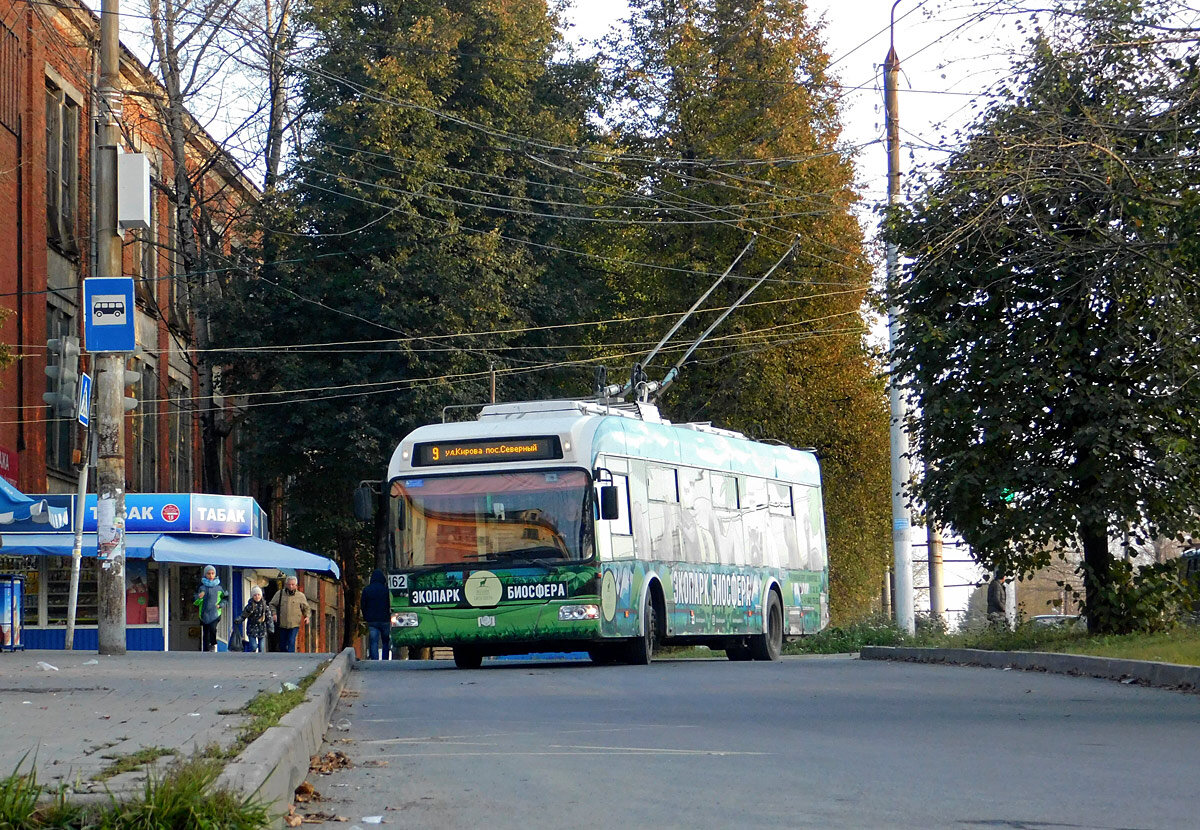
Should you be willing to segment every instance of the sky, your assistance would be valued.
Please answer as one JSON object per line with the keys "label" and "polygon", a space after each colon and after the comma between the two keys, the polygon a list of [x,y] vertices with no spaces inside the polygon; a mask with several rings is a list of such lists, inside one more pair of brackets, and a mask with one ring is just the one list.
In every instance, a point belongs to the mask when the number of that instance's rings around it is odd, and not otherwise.
{"label": "sky", "polygon": [[[1017,24],[1028,23],[1029,17],[995,13],[1012,8],[1019,0],[901,0],[896,6],[895,44],[901,64],[899,103],[902,150],[902,191],[907,193],[916,180],[910,175],[914,166],[934,164],[952,144],[954,130],[970,123],[981,94],[1009,75],[1011,54],[1025,39]],[[843,143],[863,147],[856,154],[857,188],[862,198],[860,218],[869,237],[875,236],[873,207],[886,200],[886,158],[881,67],[889,47],[889,16],[895,0],[809,0],[810,19],[821,19],[826,49],[832,60],[831,69],[845,90]],[[584,44],[603,35],[628,13],[623,0],[576,0],[565,15],[573,42]],[[965,609],[972,585],[982,579],[982,571],[970,560],[966,546],[947,546],[945,550],[944,582],[947,612]],[[918,527],[913,537],[913,561],[926,557],[923,531]],[[929,585],[922,561],[913,584],[919,590]],[[928,609],[928,591],[916,590],[917,611]]]}

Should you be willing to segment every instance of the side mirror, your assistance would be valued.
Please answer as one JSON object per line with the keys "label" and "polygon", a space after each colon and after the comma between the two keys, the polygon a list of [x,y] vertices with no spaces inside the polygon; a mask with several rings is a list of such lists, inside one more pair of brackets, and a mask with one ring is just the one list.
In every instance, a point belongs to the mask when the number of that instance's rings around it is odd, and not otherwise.
{"label": "side mirror", "polygon": [[373,521],[375,515],[377,496],[370,482],[362,482],[355,490],[353,496],[353,510],[355,518],[363,522]]}
{"label": "side mirror", "polygon": [[604,520],[613,520],[620,517],[619,505],[618,488],[614,485],[609,485],[605,485],[600,488],[600,518]]}

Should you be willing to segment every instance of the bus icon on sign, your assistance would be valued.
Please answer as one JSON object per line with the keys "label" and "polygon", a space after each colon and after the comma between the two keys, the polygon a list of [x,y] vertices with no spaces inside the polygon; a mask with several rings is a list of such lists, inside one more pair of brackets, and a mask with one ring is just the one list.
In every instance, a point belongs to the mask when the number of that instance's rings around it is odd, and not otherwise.
{"label": "bus icon on sign", "polygon": [[94,295],[92,306],[92,319],[93,325],[122,325],[126,314],[126,298],[122,295]]}

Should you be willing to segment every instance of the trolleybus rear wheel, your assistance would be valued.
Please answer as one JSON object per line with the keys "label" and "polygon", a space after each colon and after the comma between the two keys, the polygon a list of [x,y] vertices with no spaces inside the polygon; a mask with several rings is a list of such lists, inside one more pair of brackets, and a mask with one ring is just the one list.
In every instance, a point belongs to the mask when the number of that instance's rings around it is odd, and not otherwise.
{"label": "trolleybus rear wheel", "polygon": [[778,597],[772,590],[768,595],[766,609],[765,632],[750,638],[750,650],[755,660],[774,661],[781,659],[783,634],[782,611]]}
{"label": "trolleybus rear wheel", "polygon": [[453,652],[454,660],[456,667],[463,669],[476,669],[481,667],[483,656],[481,652],[477,649],[466,647],[454,647]]}

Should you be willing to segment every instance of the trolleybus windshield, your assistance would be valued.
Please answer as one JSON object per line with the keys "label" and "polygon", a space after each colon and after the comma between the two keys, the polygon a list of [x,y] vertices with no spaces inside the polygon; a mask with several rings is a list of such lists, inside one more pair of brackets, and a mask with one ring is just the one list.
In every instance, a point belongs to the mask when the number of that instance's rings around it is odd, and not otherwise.
{"label": "trolleybus windshield", "polygon": [[395,480],[390,486],[397,531],[398,567],[419,567],[452,564],[477,564],[485,562],[505,564],[586,559],[592,556],[592,523],[588,474],[578,470],[560,470],[421,477]]}

